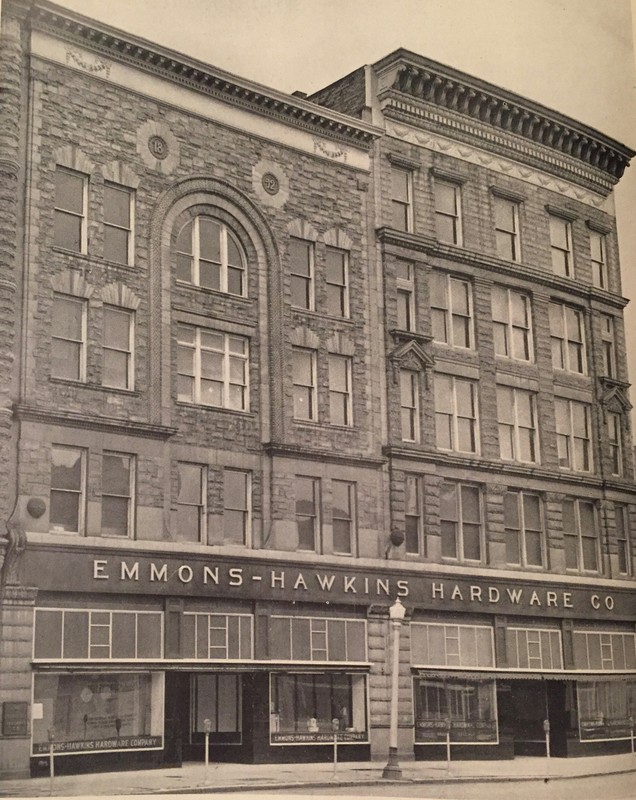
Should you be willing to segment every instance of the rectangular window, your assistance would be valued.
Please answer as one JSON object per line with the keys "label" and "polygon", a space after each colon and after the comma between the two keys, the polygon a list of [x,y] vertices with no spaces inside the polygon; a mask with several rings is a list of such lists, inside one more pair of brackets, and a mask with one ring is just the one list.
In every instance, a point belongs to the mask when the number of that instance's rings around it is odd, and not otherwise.
{"label": "rectangular window", "polygon": [[563,500],[562,507],[563,531],[566,569],[581,572],[599,572],[599,537],[597,513],[593,502],[582,500]]}
{"label": "rectangular window", "polygon": [[578,670],[613,671],[613,670],[632,671],[636,669],[636,638],[633,632],[602,632],[579,630],[573,630],[573,652],[574,668]]}
{"label": "rectangular window", "polygon": [[601,331],[603,364],[603,375],[612,378],[617,378],[617,366],[616,343],[614,316],[602,314],[601,317]]}
{"label": "rectangular window", "polygon": [[49,520],[51,530],[75,533],[83,532],[84,520],[86,483],[85,464],[85,451],[81,448],[52,445],[51,455],[50,503]]}
{"label": "rectangular window", "polygon": [[271,711],[270,716],[270,741],[271,745],[295,743],[331,745],[333,739],[334,723],[342,734],[342,738],[349,742],[368,742],[366,676],[339,672],[318,673],[288,673],[272,674],[270,678]]}
{"label": "rectangular window", "polygon": [[242,741],[242,678],[241,674],[223,673],[208,673],[203,672],[190,675],[191,703],[191,742],[196,743],[204,740],[204,733],[208,732],[210,745],[240,745]]}
{"label": "rectangular window", "polygon": [[329,380],[330,422],[333,425],[349,426],[353,425],[352,410],[352,359],[348,356],[330,354],[328,358]]}
{"label": "rectangular window", "polygon": [[451,676],[414,678],[415,724],[414,738],[417,744],[445,745],[447,729],[449,744],[497,744],[498,738],[497,703],[494,679],[486,677],[482,679],[473,677],[464,677]]}
{"label": "rectangular window", "polygon": [[177,329],[178,349],[178,401],[243,411],[248,411],[249,342],[245,337],[180,324]]}
{"label": "rectangular window", "polygon": [[177,464],[178,472],[177,521],[176,539],[180,541],[199,542],[206,542],[207,502],[207,487],[206,482],[207,468],[202,465],[181,462]]}
{"label": "rectangular window", "polygon": [[505,493],[503,498],[504,510],[504,522],[506,542],[506,563],[515,565],[531,567],[544,567],[544,532],[542,506],[541,500],[538,495],[518,490],[510,490]]}
{"label": "rectangular window", "polygon": [[104,386],[131,390],[134,386],[133,344],[134,340],[134,312],[129,310],[114,306],[104,305],[103,310],[103,359],[102,382]]}
{"label": "rectangular window", "polygon": [[128,265],[133,262],[133,224],[134,194],[132,190],[112,183],[105,183],[104,190],[104,258],[111,261]]}
{"label": "rectangular window", "polygon": [[496,355],[523,361],[533,361],[532,331],[530,299],[528,295],[511,289],[507,289],[499,286],[494,286],[492,296],[492,311],[495,349]]}
{"label": "rectangular window", "polygon": [[362,619],[347,619],[328,617],[320,617],[272,615],[269,619],[268,632],[271,657],[281,661],[318,661],[341,662],[367,662],[367,641],[366,622]]}
{"label": "rectangular window", "polygon": [[473,348],[473,314],[471,285],[469,281],[453,277],[442,272],[432,271],[431,276],[431,306],[432,330],[434,341],[443,343],[456,347]]}
{"label": "rectangular window", "polygon": [[629,740],[631,733],[630,718],[636,705],[636,681],[624,678],[622,681],[610,680],[576,680],[576,691],[579,735],[580,741],[590,741]]}
{"label": "rectangular window", "polygon": [[494,195],[495,230],[497,254],[501,259],[516,262],[520,261],[519,203]]}
{"label": "rectangular window", "polygon": [[591,429],[590,405],[572,400],[556,398],[555,403],[557,441],[559,462],[559,466],[565,469],[584,472],[590,472],[592,468]]}
{"label": "rectangular window", "polygon": [[223,473],[224,481],[224,502],[223,517],[224,539],[226,543],[249,546],[251,537],[251,476],[250,472],[231,469],[224,469]]}
{"label": "rectangular window", "polygon": [[573,277],[573,259],[571,222],[555,215],[549,215],[550,231],[550,239],[552,263],[552,267],[554,274],[568,277]]}
{"label": "rectangular window", "polygon": [[458,184],[436,179],[434,183],[434,203],[436,236],[442,242],[458,245],[462,245],[461,208],[461,189]]}
{"label": "rectangular window", "polygon": [[440,505],[441,549],[442,557],[462,561],[480,561],[482,556],[482,517],[480,491],[477,486],[448,481],[444,481],[440,488]]}
{"label": "rectangular window", "polygon": [[435,402],[436,434],[437,448],[444,450],[468,453],[478,453],[478,441],[477,382],[447,375],[437,374],[435,378]]}
{"label": "rectangular window", "polygon": [[294,307],[307,310],[314,310],[314,242],[291,238],[289,245],[290,273],[291,277],[291,302]]}
{"label": "rectangular window", "polygon": [[60,294],[55,294],[53,298],[52,321],[52,336],[51,373],[52,377],[76,381],[84,381],[86,377],[86,320],[87,300]]}
{"label": "rectangular window", "polygon": [[397,292],[397,325],[400,330],[409,331],[415,331],[415,302],[414,269],[412,264],[401,261],[397,263],[397,274],[396,278]]}
{"label": "rectangular window", "polygon": [[224,660],[253,660],[253,616],[249,614],[232,614],[197,612],[186,611],[183,615],[182,629],[183,659]]}
{"label": "rectangular window", "polygon": [[621,504],[614,504],[615,516],[615,530],[617,549],[618,572],[622,575],[632,575],[632,558],[629,523],[628,506]]}
{"label": "rectangular window", "polygon": [[88,179],[85,175],[57,166],[55,174],[55,203],[54,226],[54,242],[55,246],[79,253],[86,253],[87,247],[86,216]]}
{"label": "rectangular window", "polygon": [[613,412],[607,412],[607,422],[608,440],[611,463],[611,474],[615,476],[621,476],[623,472],[622,438],[621,421],[621,415]]}
{"label": "rectangular window", "polygon": [[102,460],[102,512],[101,523],[103,536],[129,536],[133,529],[134,504],[135,462],[134,456],[105,451]]}
{"label": "rectangular window", "polygon": [[493,627],[485,625],[460,625],[436,623],[426,623],[412,622],[411,627],[411,664],[418,667],[446,667],[481,668],[494,667],[495,661]]}
{"label": "rectangular window", "polygon": [[293,386],[293,408],[294,418],[300,420],[317,421],[316,402],[316,351],[293,346],[292,352]]}
{"label": "rectangular window", "polygon": [[401,436],[403,441],[418,442],[420,429],[419,422],[419,373],[411,370],[403,370],[400,370],[400,392],[401,414]]}
{"label": "rectangular window", "polygon": [[405,535],[405,552],[413,555],[425,555],[423,545],[423,525],[421,480],[419,476],[413,475],[405,475],[404,483],[405,525],[404,531]]}
{"label": "rectangular window", "polygon": [[552,352],[552,363],[554,368],[581,374],[587,374],[585,347],[585,332],[583,312],[572,307],[560,303],[552,302],[550,306],[550,328]]}
{"label": "rectangular window", "polygon": [[334,553],[355,555],[355,485],[349,482],[332,480],[332,511],[333,545]]}
{"label": "rectangular window", "polygon": [[176,246],[177,280],[200,287],[238,296],[246,296],[246,269],[244,255],[237,239],[227,226],[216,220],[205,216],[199,216],[183,225],[177,237]]}
{"label": "rectangular window", "polygon": [[497,401],[500,454],[503,459],[535,464],[539,461],[537,412],[536,407],[536,393],[505,386],[497,386]]}
{"label": "rectangular window", "polygon": [[590,243],[593,285],[606,290],[609,289],[608,270],[606,255],[606,237],[602,233],[594,231],[590,231]]}
{"label": "rectangular window", "polygon": [[391,176],[392,228],[402,231],[412,231],[413,227],[412,218],[412,174],[407,170],[396,167],[391,167]]}
{"label": "rectangular window", "polygon": [[325,258],[326,259],[325,268],[327,295],[327,313],[334,316],[349,317],[349,254],[343,250],[327,246]]}
{"label": "rectangular window", "polygon": [[320,484],[319,479],[300,476],[296,476],[294,485],[295,496],[296,519],[298,535],[298,549],[308,551],[319,552],[321,545],[319,534],[319,502]]}
{"label": "rectangular window", "polygon": [[551,629],[507,627],[506,647],[508,667],[512,669],[525,669],[554,670],[563,669],[561,634],[559,630]]}

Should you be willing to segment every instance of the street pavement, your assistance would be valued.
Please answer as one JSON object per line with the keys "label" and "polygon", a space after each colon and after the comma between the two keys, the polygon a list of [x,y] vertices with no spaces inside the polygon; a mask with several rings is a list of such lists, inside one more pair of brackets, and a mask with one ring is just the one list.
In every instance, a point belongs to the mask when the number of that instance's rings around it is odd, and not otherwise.
{"label": "street pavement", "polygon": [[[446,786],[455,783],[458,787],[478,783],[550,782],[593,776],[625,775],[633,778],[634,793],[625,797],[636,797],[636,756],[631,754],[568,759],[518,758],[508,761],[452,761],[449,771],[447,762],[402,762],[402,781],[389,781],[382,778],[383,762],[339,763],[334,773],[333,764],[218,764],[186,763],[180,768],[128,771],[55,777],[52,786],[48,777],[0,781],[0,797],[18,798],[51,796],[60,797],[125,797],[130,800],[135,796],[170,795],[247,792],[256,790],[273,793],[283,790],[296,790],[302,794],[310,793],[312,789],[332,789],[335,796],[346,787],[359,787],[359,794],[365,794],[365,787],[391,787],[390,795],[396,796],[395,786],[405,787],[404,796],[414,796],[413,786],[419,784]],[[511,788],[510,797],[515,797]],[[374,789],[373,794],[382,793]]]}

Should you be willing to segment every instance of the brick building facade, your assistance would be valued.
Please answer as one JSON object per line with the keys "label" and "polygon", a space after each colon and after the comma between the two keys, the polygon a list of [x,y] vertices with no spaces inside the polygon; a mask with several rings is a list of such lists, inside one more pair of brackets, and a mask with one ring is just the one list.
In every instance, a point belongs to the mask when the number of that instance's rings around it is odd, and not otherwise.
{"label": "brick building facade", "polygon": [[1,775],[43,770],[52,737],[61,770],[108,769],[125,754],[129,766],[201,760],[207,729],[217,758],[240,761],[328,759],[335,723],[346,759],[386,753],[390,697],[389,605],[399,595],[408,609],[400,655],[399,735],[404,756],[438,757],[447,719],[456,756],[505,758],[539,751],[543,719],[550,719],[557,755],[625,750],[636,696],[635,614],[630,519],[636,512],[618,256],[611,190],[633,154],[627,148],[561,115],[402,50],[310,97],[287,96],[40,1],[6,0],[2,7],[0,138],[0,240],[3,337],[0,424],[2,592],[0,611]]}

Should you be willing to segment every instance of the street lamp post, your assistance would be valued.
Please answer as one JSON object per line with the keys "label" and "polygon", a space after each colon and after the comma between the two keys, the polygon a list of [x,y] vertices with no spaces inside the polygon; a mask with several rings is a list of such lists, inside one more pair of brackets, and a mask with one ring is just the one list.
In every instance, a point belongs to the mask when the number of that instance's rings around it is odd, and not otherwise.
{"label": "street lamp post", "polygon": [[405,616],[406,610],[398,597],[389,609],[389,615],[393,632],[393,651],[391,679],[390,732],[388,761],[382,773],[382,778],[393,779],[400,779],[403,774],[398,762],[398,697],[399,675],[399,647],[401,626]]}

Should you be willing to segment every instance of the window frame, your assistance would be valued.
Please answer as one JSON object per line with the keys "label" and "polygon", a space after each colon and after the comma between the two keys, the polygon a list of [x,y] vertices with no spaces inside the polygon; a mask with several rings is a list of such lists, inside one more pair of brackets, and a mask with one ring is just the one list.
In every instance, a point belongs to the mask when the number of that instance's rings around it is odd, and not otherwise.
{"label": "window frame", "polygon": [[[444,379],[450,381],[450,390],[446,397],[444,412],[438,409],[438,391],[434,389],[435,400],[436,442],[436,449],[446,452],[467,453],[474,455],[480,455],[479,395],[478,388],[478,382],[469,378],[464,378],[444,373],[436,373],[433,378],[436,385],[439,379]],[[457,392],[458,383],[466,383],[470,386],[471,400],[474,413],[472,417],[466,417],[458,414]],[[471,420],[470,428],[474,442],[474,450],[459,449],[459,419]],[[450,418],[450,441],[451,445],[449,448],[443,447],[439,444],[439,426],[441,417]],[[450,406],[450,413],[447,412]]]}
{"label": "window frame", "polygon": [[[603,290],[609,290],[609,273],[607,257],[607,237],[605,233],[591,229],[589,233],[590,249],[590,254],[592,270],[592,285]],[[593,242],[598,240],[598,258],[595,258],[596,254]]]}
{"label": "window frame", "polygon": [[[567,497],[562,500],[562,513],[566,503],[572,503],[575,531],[567,531],[563,522],[563,531],[565,558],[565,572],[584,574],[601,574],[601,554],[599,520],[599,511],[595,502],[590,499]],[[586,535],[581,520],[581,504],[587,504],[592,510],[594,521],[594,536]],[[594,548],[595,560],[595,567],[591,569],[585,567],[585,551],[583,547],[585,540],[592,540],[596,543]],[[566,537],[570,537],[572,541],[576,540],[576,557],[577,563],[576,567],[567,567],[567,556]]]}
{"label": "window frame", "polygon": [[[218,218],[204,214],[199,214],[184,223],[177,234],[175,245],[176,271],[176,280],[177,284],[183,285],[220,293],[233,297],[247,298],[248,294],[248,281],[247,258],[240,240],[228,225]],[[219,288],[205,285],[201,283],[201,263],[217,264],[210,259],[201,258],[201,220],[208,220],[219,226]],[[240,271],[242,293],[229,292],[229,274],[230,268]],[[179,255],[191,259],[190,270],[190,280],[179,277]],[[190,252],[178,249],[178,241],[187,226],[192,226],[190,238]],[[228,237],[236,248],[241,261],[240,267],[229,263],[228,252],[229,252]]]}
{"label": "window frame", "polygon": [[[432,270],[431,275],[431,284],[437,281],[443,282],[443,287],[445,306],[434,305],[433,291],[431,291],[431,317],[433,341],[438,344],[443,344],[447,346],[464,350],[475,350],[475,319],[472,282],[467,278],[438,270]],[[453,301],[453,284],[461,285],[466,292],[469,313],[465,314],[455,309]],[[445,338],[435,338],[435,325],[433,321],[436,312],[443,317]],[[456,332],[462,333],[461,327],[456,331],[455,321],[463,320],[463,329],[467,334],[467,344],[456,343]]]}
{"label": "window frame", "polygon": [[[88,234],[87,230],[88,224],[87,216],[88,202],[88,193],[89,175],[61,165],[56,165],[55,170],[56,175],[59,173],[75,176],[82,180],[82,193],[81,204],[82,208],[80,213],[64,208],[58,204],[57,193],[57,184],[55,185],[54,214],[54,247],[70,252],[83,254],[87,254],[88,248]],[[58,242],[57,239],[55,220],[62,214],[67,216],[71,216],[79,220],[80,228],[80,245],[79,249],[72,248]]]}
{"label": "window frame", "polygon": [[[322,553],[323,547],[321,510],[321,479],[313,476],[301,475],[295,475],[294,480],[295,518],[296,523],[298,524],[299,518],[312,520],[312,527],[314,543],[312,548],[307,548],[301,547],[300,536],[300,532],[298,535],[298,551],[307,552]],[[299,481],[306,481],[310,483],[312,495],[313,513],[309,514],[298,512],[298,489]]]}
{"label": "window frame", "polygon": [[[413,221],[413,171],[407,168],[392,164],[390,168],[391,172],[391,227],[396,230],[412,233],[414,228]],[[395,175],[402,174],[405,179],[405,199],[396,198],[395,185]],[[401,210],[400,216],[403,217],[404,223],[397,226],[395,225],[396,217],[396,207]]]}
{"label": "window frame", "polygon": [[[130,391],[134,391],[134,377],[135,373],[134,356],[135,327],[136,315],[134,310],[111,304],[104,303],[102,314],[102,385],[106,387],[111,388]],[[123,315],[127,315],[128,319],[128,349],[124,350],[106,344],[106,325],[107,314],[112,312]],[[119,385],[115,383],[107,383],[104,377],[106,373],[105,364],[105,352],[124,353],[126,358],[126,368],[125,385]]]}
{"label": "window frame", "polygon": [[[104,450],[102,454],[101,508],[100,535],[110,538],[131,539],[135,538],[136,485],[137,460],[135,455],[118,451]],[[110,457],[126,459],[129,465],[128,494],[121,494],[110,491],[105,491],[104,473],[105,469],[105,460]],[[105,498],[127,499],[126,534],[110,533],[105,534]]]}
{"label": "window frame", "polygon": [[[509,261],[515,263],[521,263],[520,211],[520,202],[505,197],[499,194],[493,192],[493,207],[495,239],[497,256],[503,260]],[[497,210],[504,203],[512,212],[512,229],[508,230],[502,227],[498,227]],[[512,256],[502,255],[500,243],[501,235],[508,237],[511,244],[510,249]]]}
{"label": "window frame", "polygon": [[[51,448],[51,471],[49,477],[49,532],[80,536],[85,535],[87,492],[87,475],[88,453],[87,448],[64,444],[52,443]],[[55,449],[60,450],[72,451],[78,454],[80,459],[80,478],[78,490],[53,486],[53,453]],[[53,522],[51,518],[51,510],[53,506],[51,496],[54,492],[61,494],[72,494],[77,497],[77,530],[64,530],[62,526]]]}
{"label": "window frame", "polygon": [[[207,540],[207,501],[208,479],[208,465],[198,463],[183,461],[177,461],[177,471],[179,475],[180,467],[184,466],[198,469],[200,482],[199,489],[199,502],[195,503],[180,500],[181,482],[179,477],[179,480],[176,500],[177,510],[179,506],[198,509],[198,534],[196,539],[176,537],[178,541],[200,543],[206,544]],[[180,526],[179,520],[177,514],[177,525]]]}
{"label": "window frame", "polygon": [[[315,242],[297,237],[290,237],[290,245],[288,249],[288,253],[290,272],[291,296],[291,304],[292,308],[303,311],[315,311],[315,271],[316,253]],[[291,256],[292,242],[296,242],[305,246],[307,250],[308,261],[307,265],[308,273],[304,274],[295,270],[296,260]],[[305,289],[304,293],[306,301],[304,305],[298,305],[294,302],[295,296],[294,289],[294,285],[301,282]]]}
{"label": "window frame", "polygon": [[[498,384],[496,388],[497,396],[497,416],[500,451],[500,457],[504,460],[521,463],[540,464],[539,424],[538,415],[537,392],[510,386]],[[520,424],[519,415],[519,400],[522,395],[529,399],[532,427]],[[522,445],[520,437],[522,430],[530,431],[529,446],[535,457],[526,460],[521,457]],[[502,434],[504,430],[513,432],[510,441],[512,453],[510,458],[502,453],[504,440]],[[512,424],[501,420],[502,412],[508,407],[512,408]],[[512,406],[510,406],[504,400],[500,403],[500,397],[504,392],[511,393]]]}
{"label": "window frame", "polygon": [[[353,360],[351,356],[344,355],[333,353],[328,353],[328,383],[329,405],[329,419],[331,425],[343,427],[352,427],[354,423],[353,418],[353,399],[352,394],[353,390],[352,386],[353,378]],[[344,371],[345,383],[344,388],[334,388],[335,381],[331,380],[334,376],[335,366],[336,362],[344,365]],[[343,404],[343,421],[334,421],[333,404],[340,397]]]}
{"label": "window frame", "polygon": [[[356,484],[351,481],[336,479],[332,479],[331,483],[332,505],[332,545],[334,554],[342,555],[357,556],[357,519]],[[346,488],[346,495],[349,516],[336,516],[335,489],[336,485]],[[340,521],[348,524],[349,549],[336,549],[336,521]]]}
{"label": "window frame", "polygon": [[[592,473],[594,468],[592,419],[591,404],[560,397],[555,397],[554,402],[559,466],[562,469],[575,472]],[[576,436],[575,431],[574,413],[577,406],[583,410],[585,426],[588,434],[586,437]],[[567,431],[559,431],[558,404],[567,404],[567,418],[569,426]],[[584,462],[586,457],[588,462],[588,468],[580,468],[576,459],[576,441],[584,442],[583,448]],[[562,443],[566,444],[567,458],[567,464],[561,463],[565,460],[561,457]]]}
{"label": "window frame", "polygon": [[[529,569],[545,569],[547,564],[545,511],[542,495],[537,492],[514,488],[508,488],[504,494],[504,503],[503,508],[506,551],[506,564]],[[538,502],[540,527],[538,530],[530,528],[526,521],[526,511],[525,500],[527,498],[536,498]],[[532,563],[528,556],[528,533],[539,533],[541,564]],[[515,528],[507,523],[505,500],[506,495],[515,496],[517,518],[519,527]],[[511,561],[508,556],[508,546],[509,532],[514,532],[518,539],[519,561]]]}
{"label": "window frame", "polygon": [[[350,270],[349,266],[350,254],[348,250],[329,245],[325,246],[325,282],[327,289],[326,306],[327,304],[327,313],[333,316],[341,318],[350,318]],[[342,259],[342,267],[343,283],[330,281],[329,266],[329,254],[339,254]],[[330,294],[334,294],[337,291],[339,300],[337,304],[340,308],[340,312],[334,312],[331,306]]]}
{"label": "window frame", "polygon": [[616,328],[614,315],[608,314],[600,314],[601,328],[602,353],[603,365],[603,376],[615,379],[617,378],[617,365],[618,363],[617,356]]}
{"label": "window frame", "polygon": [[[400,369],[399,373],[400,385],[400,436],[402,441],[414,443],[419,443],[421,435],[420,428],[420,374],[418,371],[409,369]],[[413,436],[405,436],[405,415],[408,415],[408,423],[409,431]],[[404,384],[405,380],[408,380],[409,386],[409,397],[405,399]]]}
{"label": "window frame", "polygon": [[[574,278],[574,262],[573,243],[572,220],[566,218],[554,213],[548,212],[549,220],[551,262],[553,275],[564,277]],[[554,226],[557,222],[562,223],[565,236],[565,248],[555,243]],[[556,261],[556,253],[564,254],[562,256],[564,264],[562,270]]]}
{"label": "window frame", "polygon": [[[180,371],[177,360],[177,402],[185,404],[244,413],[250,412],[250,341],[247,336],[199,326],[178,322],[176,337],[177,350],[187,348],[188,352],[193,351],[194,355],[193,375]],[[201,368],[203,352],[220,354],[222,358],[222,380],[213,381],[222,385],[222,405],[202,402],[201,385],[202,381],[210,379],[203,377]],[[186,377],[192,381],[192,391],[193,399],[185,399],[180,396],[178,381],[180,376]],[[231,380],[231,359],[238,359],[243,365],[243,371],[244,383],[237,383]],[[223,351],[201,344],[201,339],[203,334],[209,334],[222,337],[223,343]],[[242,386],[243,407],[235,408],[230,404],[231,386]],[[229,347],[230,339],[234,339],[242,341],[244,345],[244,354],[231,352]],[[184,329],[193,331],[193,342],[185,341],[179,338],[181,333]]]}
{"label": "window frame", "polygon": [[[409,473],[405,473],[404,478],[404,542],[405,552],[407,555],[418,556],[426,555],[426,550],[424,537],[423,518],[423,503],[422,476],[417,474]],[[409,520],[414,520],[414,527],[417,544],[415,548],[409,546],[409,533],[412,527],[408,523]],[[414,488],[409,490],[409,485]],[[414,508],[415,513],[411,513]]]}
{"label": "window frame", "polygon": [[[574,374],[588,375],[585,314],[583,310],[563,302],[550,300],[549,309],[560,309],[559,325],[561,330],[555,332],[553,323],[557,322],[556,312],[550,314],[550,333],[552,356],[552,368]],[[576,316],[577,325],[581,339],[571,339],[568,330],[567,314],[568,310]],[[570,355],[571,348],[575,348],[575,352],[581,364],[581,370],[573,368]],[[558,364],[555,364],[555,346],[558,347]]]}
{"label": "window frame", "polygon": [[[629,522],[629,508],[627,504],[621,503],[614,503],[615,527],[615,535],[617,547],[617,566],[618,574],[629,576],[633,576],[633,560],[632,545]],[[619,518],[623,521],[618,525]]]}
{"label": "window frame", "polygon": [[[433,182],[433,198],[435,231],[435,235],[438,241],[455,246],[463,246],[462,194],[462,187],[461,183],[445,178],[434,177]],[[438,187],[450,187],[453,191],[454,213],[449,213],[439,208],[439,202]],[[440,218],[446,220],[450,219],[452,228],[453,234],[451,239],[440,237]]]}
{"label": "window frame", "polygon": [[622,420],[622,415],[616,412],[610,411],[606,411],[606,421],[611,468],[611,475],[617,477],[623,477],[623,443]]}
{"label": "window frame", "polygon": [[[223,467],[223,540],[224,544],[233,544],[248,548],[252,547],[252,472],[249,470],[231,467]],[[237,474],[243,476],[244,482],[244,508],[235,508],[227,505],[226,476],[229,473]],[[240,542],[228,539],[226,535],[226,511],[239,512],[243,514],[243,524],[242,541]]]}
{"label": "window frame", "polygon": [[[135,191],[129,187],[109,181],[104,181],[104,215],[103,220],[104,230],[103,253],[104,259],[112,262],[129,266],[134,263]],[[106,221],[106,193],[108,190],[126,194],[128,198],[128,227],[113,222]],[[107,229],[114,229],[126,232],[126,257],[125,261],[120,261],[107,254]]]}
{"label": "window frame", "polygon": [[[413,263],[399,260],[397,263],[396,274],[397,322],[398,329],[412,332],[416,330],[415,297],[415,272]],[[400,267],[406,267],[406,277],[400,275]],[[400,324],[403,320],[404,325]]]}
{"label": "window frame", "polygon": [[[525,292],[494,284],[491,299],[493,328],[495,332],[499,330],[503,331],[503,341],[505,352],[498,351],[498,340],[495,334],[494,339],[495,355],[512,360],[527,363],[534,363],[534,353],[532,307],[531,296]],[[514,320],[513,296],[517,296],[523,302],[527,323],[526,327],[516,324]],[[496,293],[505,293],[506,319],[499,319],[495,307]],[[516,356],[515,351],[516,340],[515,331],[522,331],[523,341],[528,358]]]}
{"label": "window frame", "polygon": [[[54,291],[51,315],[51,377],[58,380],[65,380],[77,383],[85,383],[87,379],[87,349],[88,299]],[[55,333],[55,305],[58,302],[75,304],[81,306],[80,339],[71,339]],[[78,348],[77,378],[70,378],[66,376],[54,374],[54,365],[56,360],[54,355],[55,341],[70,343]]]}
{"label": "window frame", "polygon": [[[293,397],[293,418],[296,421],[307,422],[318,422],[317,395],[317,350],[310,348],[294,346],[292,348],[292,375]],[[299,382],[296,370],[296,356],[306,355],[309,359],[310,383],[307,384]],[[297,396],[297,387],[302,387],[307,392],[307,396],[309,400],[308,407],[308,414],[304,416],[298,414],[298,410],[301,402],[301,398]]]}
{"label": "window frame", "polygon": [[[460,563],[469,562],[473,564],[483,563],[485,554],[484,541],[484,504],[483,491],[480,485],[463,481],[449,479],[441,481],[440,492],[444,484],[455,487],[455,501],[456,519],[447,519],[442,516],[442,509],[440,503],[440,519],[441,553],[442,561],[452,561]],[[464,501],[463,494],[464,488],[477,492],[479,508],[478,538],[479,544],[479,559],[466,557],[465,536],[464,526],[475,525],[475,521],[465,520]],[[443,522],[449,522],[455,524],[455,555],[444,554],[444,541]]]}

